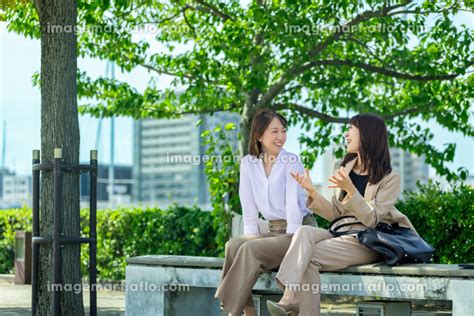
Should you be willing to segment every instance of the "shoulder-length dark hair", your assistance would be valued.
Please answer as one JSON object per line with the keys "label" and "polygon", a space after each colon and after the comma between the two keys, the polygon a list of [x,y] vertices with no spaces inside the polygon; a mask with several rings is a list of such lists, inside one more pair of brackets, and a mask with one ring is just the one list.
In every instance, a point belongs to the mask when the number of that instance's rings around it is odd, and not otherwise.
{"label": "shoulder-length dark hair", "polygon": [[251,126],[250,134],[249,139],[248,151],[250,155],[258,157],[263,153],[262,145],[258,139],[262,136],[269,125],[274,118],[278,118],[284,127],[287,128],[287,120],[283,116],[276,112],[272,110],[268,109],[260,109],[254,116]]}
{"label": "shoulder-length dark hair", "polygon": [[[359,152],[363,170],[367,170],[369,179],[368,178],[369,183],[374,184],[378,183],[383,177],[392,171],[391,162],[388,144],[388,137],[387,126],[382,118],[373,114],[360,114],[350,118],[350,124],[358,128],[360,135],[360,143]],[[352,153],[347,153],[340,165],[344,166],[350,161],[356,158],[358,154]]]}

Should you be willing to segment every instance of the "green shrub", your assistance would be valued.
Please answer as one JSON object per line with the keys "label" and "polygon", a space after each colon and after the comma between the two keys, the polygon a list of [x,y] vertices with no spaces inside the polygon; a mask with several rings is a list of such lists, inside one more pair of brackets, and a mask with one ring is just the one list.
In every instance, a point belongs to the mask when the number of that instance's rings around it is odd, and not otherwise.
{"label": "green shrub", "polygon": [[[124,279],[125,275],[126,257],[154,254],[163,254],[201,256],[217,256],[216,232],[213,227],[213,214],[196,208],[187,208],[174,205],[165,210],[151,208],[145,209],[133,209],[99,210],[97,214],[97,239],[98,243],[97,262],[98,275],[102,279]],[[31,210],[27,209],[15,210],[0,211],[0,234],[1,238],[0,247],[0,273],[13,273],[13,247],[15,230],[31,230]],[[89,232],[89,212],[86,208],[81,213],[81,220],[82,236],[87,237]],[[87,276],[89,253],[89,248],[86,244],[81,249],[81,256],[83,275]]]}
{"label": "green shrub", "polygon": [[[125,279],[126,258],[140,255],[161,254],[198,256],[217,256],[215,238],[216,234],[212,224],[212,213],[203,211],[197,208],[187,208],[174,205],[167,210],[151,209],[129,209],[107,210],[98,212],[97,219],[98,246],[97,261],[98,273],[102,279]],[[86,209],[81,227],[87,227],[84,233],[88,235],[88,213]],[[87,264],[89,256],[88,250],[82,252],[83,267],[87,270]]]}
{"label": "green shrub", "polygon": [[[100,279],[119,280],[125,277],[126,258],[134,256],[156,254],[203,256],[220,256],[222,245],[218,240],[215,222],[219,220],[217,213],[206,212],[196,208],[186,208],[175,205],[166,210],[150,208],[144,209],[137,208],[133,209],[99,210],[97,216],[98,249],[97,258],[97,266]],[[464,185],[457,185],[448,192],[442,191],[437,184],[421,185],[419,193],[406,193],[405,198],[397,203],[397,207],[408,216],[417,230],[436,250],[435,263],[451,263],[474,262],[472,236],[474,220],[474,188]],[[0,273],[12,273],[14,256],[13,250],[15,230],[31,230],[31,209],[0,210]],[[89,211],[84,208],[81,212],[82,236],[87,237],[89,232]],[[89,252],[89,247],[83,244],[81,252],[83,275],[87,275]]]}
{"label": "green shrub", "polygon": [[20,230],[31,231],[31,210],[25,206],[23,209],[0,210],[0,273],[12,273],[14,264],[14,244],[16,231]]}
{"label": "green shrub", "polygon": [[[204,169],[209,185],[209,191],[214,217],[214,227],[217,232],[218,253],[223,256],[225,251],[225,242],[230,238],[232,218],[233,213],[242,214],[239,196],[239,162],[235,160],[239,155],[239,150],[234,151],[228,132],[236,129],[235,123],[227,123],[225,126],[217,125],[213,131],[207,130],[201,134],[203,145],[207,146],[205,154],[211,158],[204,165]],[[211,159],[214,157],[220,159]],[[198,124],[202,123],[201,119]]]}
{"label": "green shrub", "polygon": [[397,207],[403,213],[408,216],[415,228],[422,237],[435,248],[436,252],[434,258],[434,262],[447,264],[458,263],[474,262],[474,250],[472,237],[474,225],[474,191],[473,187],[466,185],[456,185],[448,192],[442,190],[438,185],[431,182],[427,185],[419,185],[419,192],[415,193],[406,193],[403,200],[398,202]]}

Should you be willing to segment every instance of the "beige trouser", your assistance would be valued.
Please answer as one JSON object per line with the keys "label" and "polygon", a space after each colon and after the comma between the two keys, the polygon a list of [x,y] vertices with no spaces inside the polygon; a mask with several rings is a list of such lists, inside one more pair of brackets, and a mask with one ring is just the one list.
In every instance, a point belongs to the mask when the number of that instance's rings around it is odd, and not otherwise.
{"label": "beige trouser", "polygon": [[366,264],[379,261],[381,258],[378,254],[360,244],[355,235],[348,235],[335,238],[325,229],[307,226],[302,226],[297,230],[292,239],[291,244],[282,262],[277,277],[277,283],[283,290],[286,286],[290,291],[295,291],[298,301],[300,309],[299,316],[320,316],[320,271],[331,271],[343,269],[351,265]]}
{"label": "beige trouser", "polygon": [[[258,278],[262,272],[271,270],[277,268],[280,264],[291,242],[292,235],[284,233],[286,228],[282,226],[282,230],[254,236],[242,236],[229,240],[225,246],[225,258],[222,273],[221,282],[216,292],[215,297],[221,300],[221,304],[225,310],[233,314],[237,315],[241,314],[245,306],[253,306],[252,289]],[[304,216],[303,225],[316,225],[314,218],[311,216]]]}

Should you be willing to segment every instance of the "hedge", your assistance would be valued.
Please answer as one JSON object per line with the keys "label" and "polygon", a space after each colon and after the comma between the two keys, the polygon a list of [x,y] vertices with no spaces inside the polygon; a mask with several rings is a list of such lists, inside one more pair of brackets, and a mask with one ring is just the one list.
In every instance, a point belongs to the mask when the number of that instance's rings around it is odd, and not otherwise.
{"label": "hedge", "polygon": [[419,192],[415,193],[404,193],[404,199],[397,203],[398,209],[408,216],[414,226],[422,237],[434,247],[436,251],[433,261],[437,263],[444,263],[449,264],[474,262],[474,248],[473,244],[474,220],[474,187],[466,185],[457,185],[452,187],[450,191],[446,192],[441,189],[439,185],[430,182],[428,185],[423,185],[419,186]]}
{"label": "hedge", "polygon": [[13,272],[14,260],[14,244],[15,232],[18,230],[24,230],[31,231],[31,210],[25,207],[21,209],[0,210],[0,274],[11,273]]}
{"label": "hedge", "polygon": [[[97,266],[100,279],[111,280],[125,279],[125,258],[134,256],[154,254],[162,254],[200,256],[218,256],[215,239],[216,233],[212,224],[213,218],[211,212],[202,211],[198,208],[187,208],[174,205],[166,210],[154,208],[136,209],[99,210],[97,214]],[[15,230],[31,230],[31,209],[24,208],[22,209],[0,211],[0,273],[13,273],[14,252],[13,251]],[[89,209],[81,209],[81,227],[83,236],[88,236],[89,230]],[[89,252],[88,246],[81,246],[81,256],[83,275],[87,275]]]}
{"label": "hedge", "polygon": [[[216,241],[217,232],[215,226],[213,213],[200,210],[199,208],[187,208],[174,205],[166,210],[151,208],[143,209],[137,208],[133,209],[99,210],[97,217],[98,247],[97,260],[99,279],[118,280],[125,278],[125,258],[140,255],[163,254],[199,256],[219,256],[223,245],[218,245]],[[436,250],[435,263],[452,263],[474,262],[474,252],[472,238],[474,219],[474,189],[466,185],[457,185],[447,192],[440,189],[438,185],[431,183],[429,185],[419,186],[420,191],[416,193],[405,193],[404,198],[397,203],[397,207],[408,216],[417,230]],[[25,208],[0,211],[0,273],[13,273],[13,247],[15,230],[31,230],[31,210]],[[83,275],[87,275],[88,247],[82,245],[81,254]],[[88,209],[82,209],[81,213],[83,236],[88,235]]]}

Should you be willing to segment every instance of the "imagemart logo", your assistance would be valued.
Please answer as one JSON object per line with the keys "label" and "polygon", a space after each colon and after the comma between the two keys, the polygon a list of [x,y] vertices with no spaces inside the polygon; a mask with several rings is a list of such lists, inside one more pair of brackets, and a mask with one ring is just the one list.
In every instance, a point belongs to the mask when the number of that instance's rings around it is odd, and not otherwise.
{"label": "imagemart logo", "polygon": [[88,291],[114,291],[137,292],[190,292],[190,284],[179,284],[175,283],[163,284],[159,284],[152,282],[142,281],[135,283],[127,284],[124,282],[113,284],[93,284],[92,286],[87,283],[68,283],[60,284],[47,282],[47,292],[73,292],[77,294]]}

